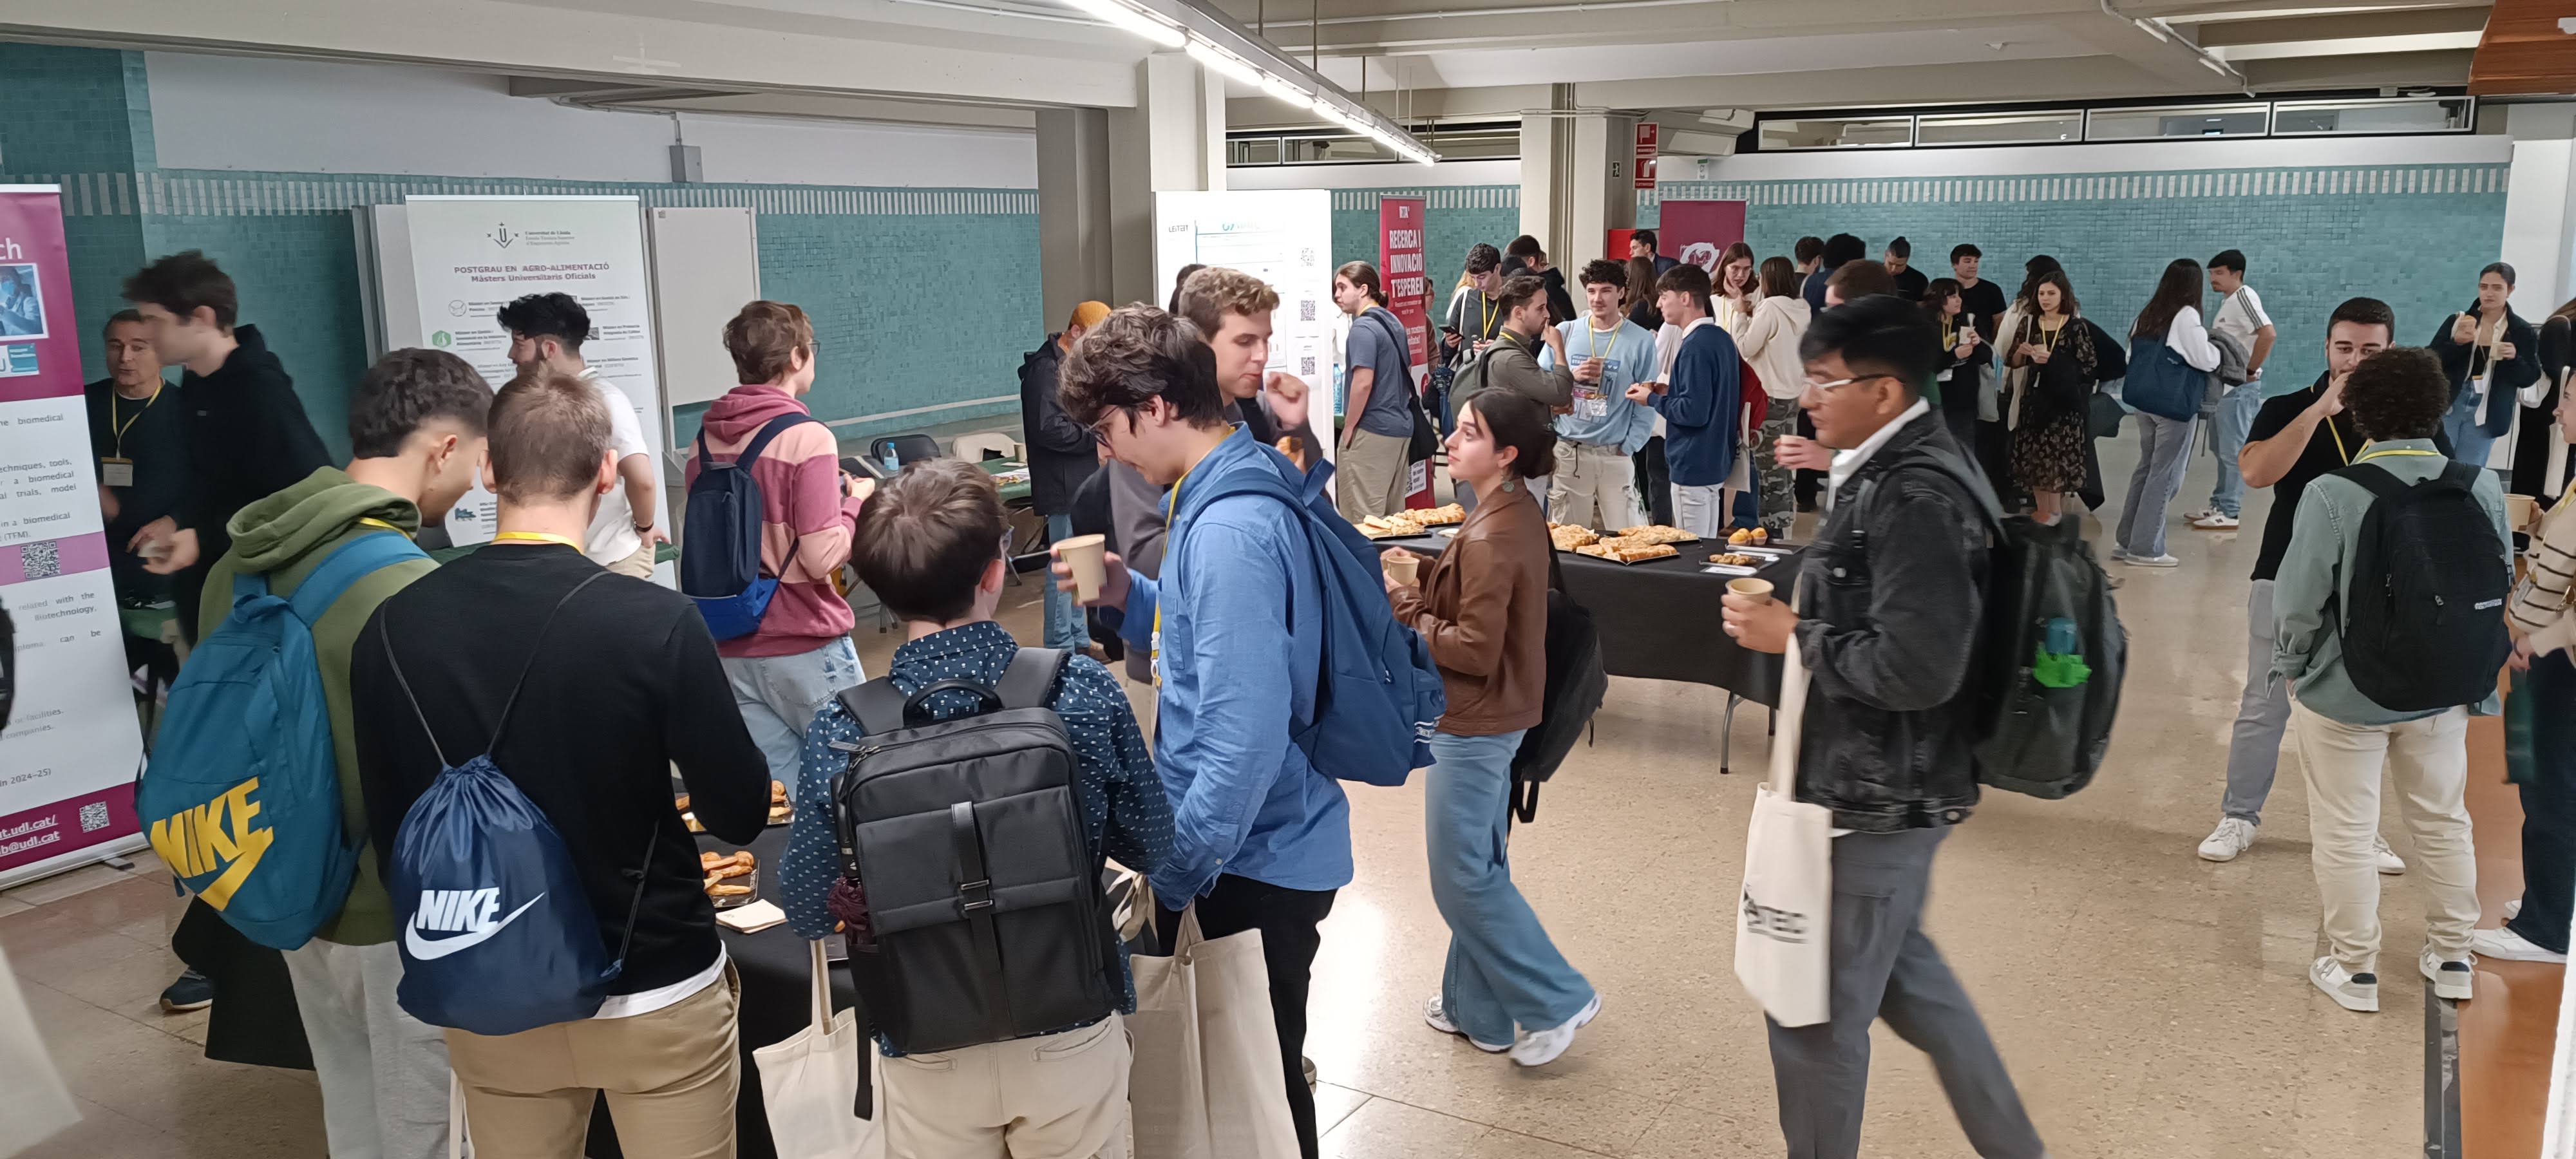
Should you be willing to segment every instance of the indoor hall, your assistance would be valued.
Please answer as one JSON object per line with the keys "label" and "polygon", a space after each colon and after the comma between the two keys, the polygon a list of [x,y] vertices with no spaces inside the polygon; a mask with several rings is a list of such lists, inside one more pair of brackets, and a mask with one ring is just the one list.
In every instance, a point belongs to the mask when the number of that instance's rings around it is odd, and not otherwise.
{"label": "indoor hall", "polygon": [[[29,1155],[398,1154],[450,1106],[410,1075],[313,1074],[314,1052],[425,1024],[380,976],[355,1021],[212,908],[209,842],[177,853],[184,891],[152,842],[157,770],[203,767],[163,741],[208,711],[184,689],[206,617],[141,576],[178,543],[114,504],[140,489],[128,420],[222,414],[214,363],[153,336],[187,301],[146,277],[174,254],[217,266],[228,301],[220,327],[282,373],[257,418],[306,432],[271,456],[387,479],[381,390],[432,390],[443,366],[492,389],[577,374],[608,404],[614,482],[634,537],[560,544],[446,459],[393,516],[447,576],[518,552],[572,552],[648,572],[707,613],[738,714],[778,786],[757,838],[691,832],[708,899],[679,957],[720,948],[740,995],[737,1096],[686,1120],[746,1155],[883,1153],[920,1115],[860,1125],[787,1075],[774,1051],[811,1022],[808,945],[830,946],[832,1006],[865,1010],[838,936],[810,944],[800,777],[826,724],[798,719],[866,677],[925,683],[901,584],[879,590],[869,506],[963,459],[997,499],[1005,562],[989,594],[1008,641],[1098,650],[1084,711],[1115,719],[1123,700],[1179,842],[1203,850],[1189,791],[1203,759],[1189,657],[1159,687],[1146,630],[1046,597],[1050,548],[1108,534],[1121,552],[1160,515],[1101,499],[1157,453],[1124,439],[1086,373],[1104,330],[1137,325],[1123,304],[1182,306],[1187,268],[1233,276],[1201,281],[1215,332],[1257,318],[1265,353],[1223,416],[1307,466],[1333,459],[1336,512],[1387,553],[1399,624],[1437,625],[1443,574],[1434,559],[1468,540],[1455,387],[1476,355],[1446,344],[1516,336],[1539,376],[1608,348],[1616,383],[1679,379],[1650,325],[1675,262],[1706,269],[1712,319],[1740,353],[1733,495],[1669,481],[1689,471],[1663,409],[1651,449],[1593,423],[1605,393],[1580,379],[1546,428],[1556,487],[1529,481],[1577,534],[1550,546],[1598,634],[1607,689],[1534,817],[1504,823],[1509,889],[1596,1008],[1503,1020],[1508,1046],[1465,1041],[1473,1026],[1442,948],[1463,932],[1453,774],[1419,756],[1401,788],[1334,777],[1292,739],[1285,784],[1347,802],[1346,871],[1225,848],[1211,888],[1245,882],[1329,898],[1314,945],[1302,1040],[1274,1062],[1244,1042],[1177,1055],[1157,934],[1113,851],[1105,902],[1128,946],[1134,1060],[1100,1102],[1141,1156],[1175,1113],[1257,1124],[1211,1154],[1295,1155],[1307,1104],[1317,1155],[1801,1155],[1783,1094],[1818,1107],[1821,1079],[1793,1078],[1737,965],[1750,829],[1777,740],[1778,656],[1738,643],[1720,616],[1728,579],[1788,578],[1832,526],[1813,497],[1753,483],[1789,418],[1849,389],[1799,357],[1797,336],[1844,305],[1796,315],[1756,353],[1748,329],[1766,300],[1954,286],[1973,268],[2000,305],[2050,263],[2101,353],[2156,356],[2131,330],[2179,305],[2262,371],[2180,437],[2135,392],[2140,372],[2087,383],[2098,503],[2067,503],[2129,639],[2118,713],[2098,775],[2064,801],[1989,786],[1951,813],[1921,922],[1970,999],[2049,1155],[2544,1152],[2564,1140],[2563,964],[2484,957],[2466,964],[2474,997],[2448,999],[2409,966],[2456,904],[2383,789],[2378,830],[2405,872],[2380,875],[2376,1013],[2343,1009],[2311,971],[2343,948],[2326,933],[2298,732],[2247,847],[2214,864],[2246,674],[2250,576],[2280,488],[2222,485],[2213,437],[2336,374],[2329,315],[2374,299],[2396,346],[2445,345],[2460,412],[2503,421],[2481,442],[2510,548],[2545,566],[2541,510],[2564,507],[2567,438],[2554,414],[2575,349],[2576,55],[2551,15],[2515,1],[2328,5],[2046,0],[1941,15],[1740,1],[1255,5],[1251,0],[876,0],[835,14],[743,3],[616,14],[550,2],[291,10],[264,24],[151,0],[0,12],[0,599],[15,625],[14,711],[0,734],[0,940],[29,1019],[0,1004],[0,1055],[60,1074],[68,1101],[26,1104]],[[758,425],[782,390],[820,430],[798,436],[849,529],[802,577],[812,524],[771,520],[754,576],[780,576],[822,679],[790,713],[772,624],[735,646],[692,572],[693,484]],[[2504,715],[2469,717],[2463,809],[2474,844],[2478,946],[2523,902],[2526,857],[2557,864],[2566,836],[2525,803],[2564,772],[2548,685],[2498,673]],[[1882,1021],[1871,1030],[1858,1142],[1811,1153],[1974,1155],[1929,1056]],[[441,631],[393,635],[402,668],[479,637],[548,638],[504,599]],[[1935,402],[1952,429],[1996,428],[1983,473],[2009,512],[2032,502],[2004,426]],[[1270,1086],[1209,1094],[1149,1089],[1177,1066],[1227,1053]],[[305,945],[366,952],[396,971],[437,960],[327,925]],[[1982,298],[1925,331],[2013,347]],[[167,475],[170,511],[218,500],[240,478]],[[1560,506],[1569,477],[1634,499],[1626,516]],[[391,918],[416,931],[487,928],[396,896]],[[1384,417],[1390,349],[1416,448],[1363,420]],[[1454,713],[1486,687],[1429,654]],[[616,1154],[615,1108],[566,1153]],[[410,1124],[351,1125],[354,1091]],[[795,1123],[874,1141],[846,1149],[797,1139]],[[2010,376],[1949,370],[1943,396]],[[864,1058],[854,1030],[814,1061]],[[1824,781],[1810,733],[1800,799]],[[1382,470],[1392,505],[1354,505]]]}

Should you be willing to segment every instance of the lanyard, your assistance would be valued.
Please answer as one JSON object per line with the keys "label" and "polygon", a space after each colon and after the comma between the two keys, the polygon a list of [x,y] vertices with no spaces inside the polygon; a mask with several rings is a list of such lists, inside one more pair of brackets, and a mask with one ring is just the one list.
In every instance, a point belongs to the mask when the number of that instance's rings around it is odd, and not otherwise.
{"label": "lanyard", "polygon": [[2043,339],[2042,349],[2053,352],[2055,346],[2065,333],[2067,324],[2071,322],[2071,316],[2061,319],[2059,326],[2052,330],[2046,324],[2046,315],[2034,316],[2033,324],[2039,331]]}
{"label": "lanyard", "polygon": [[111,415],[111,424],[116,444],[116,458],[123,459],[122,440],[131,427],[137,423],[157,400],[166,385],[165,381],[156,381],[155,390],[133,417],[120,423],[117,416],[119,399],[123,398],[112,387],[109,392]]}
{"label": "lanyard", "polygon": [[2441,457],[2437,452],[2404,448],[2392,448],[2364,453],[2355,463],[2362,463],[2385,457]]}
{"label": "lanyard", "polygon": [[1587,347],[1587,362],[1592,358],[1599,357],[1598,349],[1600,336],[1605,333],[1612,335],[1612,352],[1616,353],[1617,323],[1609,331],[1593,330],[1587,319],[1586,330],[1588,336]]}
{"label": "lanyard", "polygon": [[1480,340],[1494,335],[1494,323],[1499,307],[1496,301],[1483,295],[1479,290],[1481,322],[1477,336]]}
{"label": "lanyard", "polygon": [[581,545],[569,537],[553,533],[518,531],[499,532],[493,537],[496,542],[522,542],[555,544],[580,550]]}
{"label": "lanyard", "polygon": [[1955,316],[1945,316],[1941,322],[1942,343],[1944,350],[1954,350],[1957,345],[1958,327],[1955,321]]}
{"label": "lanyard", "polygon": [[390,530],[403,535],[407,538],[411,538],[411,533],[395,524],[382,520],[370,517],[362,517],[358,520],[360,524],[386,530]]}

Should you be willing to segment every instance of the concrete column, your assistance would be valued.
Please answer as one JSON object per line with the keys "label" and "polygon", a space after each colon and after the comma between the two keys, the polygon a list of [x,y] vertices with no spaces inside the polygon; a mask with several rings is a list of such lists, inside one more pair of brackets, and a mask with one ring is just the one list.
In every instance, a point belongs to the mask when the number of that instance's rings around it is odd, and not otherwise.
{"label": "concrete column", "polygon": [[1521,231],[1538,238],[1556,265],[1574,267],[1605,254],[1607,230],[1635,225],[1635,200],[1632,175],[1635,117],[1575,109],[1572,85],[1552,85],[1549,111],[1525,113],[1522,131]]}
{"label": "concrete column", "polygon": [[1094,299],[1118,303],[1111,283],[1112,249],[1108,115],[1106,109],[1041,109],[1037,114],[1043,319],[1051,331],[1069,317],[1075,304]]}
{"label": "concrete column", "polygon": [[1136,106],[1108,111],[1106,122],[1110,248],[1109,283],[1114,305],[1132,301],[1165,302],[1171,288],[1160,284],[1154,268],[1153,195],[1157,191],[1218,190],[1225,189],[1225,92],[1223,79],[1207,72],[1181,53],[1167,52],[1146,57],[1138,66]]}
{"label": "concrete column", "polygon": [[2532,104],[2507,106],[2507,130],[2514,140],[2500,259],[2517,267],[2516,310],[2527,318],[2542,317],[2570,296],[2576,282],[2576,173],[2576,109],[2566,105]]}

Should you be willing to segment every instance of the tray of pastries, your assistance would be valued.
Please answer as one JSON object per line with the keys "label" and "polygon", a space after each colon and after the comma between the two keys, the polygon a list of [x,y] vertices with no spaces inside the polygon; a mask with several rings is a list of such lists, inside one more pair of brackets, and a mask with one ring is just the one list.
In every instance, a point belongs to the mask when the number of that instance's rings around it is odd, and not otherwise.
{"label": "tray of pastries", "polygon": [[1757,568],[1773,562],[1770,557],[1738,552],[1726,552],[1710,555],[1709,563],[1731,566]]}
{"label": "tray of pastries", "polygon": [[1700,537],[1684,530],[1666,525],[1641,525],[1621,529],[1608,534],[1614,537],[1644,544],[1661,544],[1666,545],[1698,542]]}
{"label": "tray of pastries", "polygon": [[702,850],[700,856],[703,889],[715,907],[721,909],[748,904],[758,897],[758,868],[756,856],[748,851],[738,851],[728,854]]}
{"label": "tray of pastries", "polygon": [[1418,537],[1426,533],[1426,525],[1410,517],[1369,516],[1360,521],[1356,526],[1367,538],[1376,539]]}
{"label": "tray of pastries", "polygon": [[1425,526],[1448,526],[1462,523],[1468,512],[1459,504],[1454,502],[1446,505],[1427,509],[1406,511],[1405,517]]}
{"label": "tray of pastries", "polygon": [[1632,564],[1660,558],[1678,557],[1678,549],[1669,544],[1641,542],[1635,539],[1614,537],[1602,539],[1575,549],[1580,554],[1623,564]]}
{"label": "tray of pastries", "polygon": [[[767,824],[772,826],[788,824],[794,819],[793,808],[787,798],[787,791],[782,781],[771,780]],[[675,807],[680,811],[686,830],[691,833],[703,833],[707,831],[691,810],[691,795],[683,793],[675,795]]]}
{"label": "tray of pastries", "polygon": [[1571,551],[1599,541],[1600,536],[1588,528],[1577,525],[1550,523],[1549,534],[1556,551]]}
{"label": "tray of pastries", "polygon": [[1760,527],[1736,529],[1727,536],[1727,543],[1732,546],[1766,546],[1771,542],[1767,529]]}

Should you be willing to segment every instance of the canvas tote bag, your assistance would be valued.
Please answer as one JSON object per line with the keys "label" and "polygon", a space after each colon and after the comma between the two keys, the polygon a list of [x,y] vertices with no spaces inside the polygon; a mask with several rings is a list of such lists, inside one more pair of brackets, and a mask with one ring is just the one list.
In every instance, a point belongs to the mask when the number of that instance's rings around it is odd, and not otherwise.
{"label": "canvas tote bag", "polygon": [[1184,912],[1172,955],[1132,957],[1138,1009],[1126,1021],[1134,1049],[1130,1088],[1136,1159],[1298,1159],[1300,1151],[1289,1109],[1259,930],[1249,930],[1220,939],[1204,940],[1193,908]]}
{"label": "canvas tote bag", "polygon": [[1795,801],[1794,788],[1808,679],[1794,635],[1785,653],[1777,734],[1773,742],[1769,778],[1759,787],[1749,825],[1736,933],[1734,966],[1737,977],[1773,1021],[1790,1028],[1824,1022],[1829,1014],[1829,994],[1832,816],[1827,807]]}
{"label": "canvas tote bag", "polygon": [[[765,1101],[766,1116],[779,1159],[884,1159],[882,1079],[875,1044],[855,1023],[856,1010],[831,1012],[829,963],[823,941],[811,942],[810,1025],[778,1043],[751,1052]],[[854,1112],[862,1066],[869,1069],[875,1106],[870,1119],[859,1119]]]}

